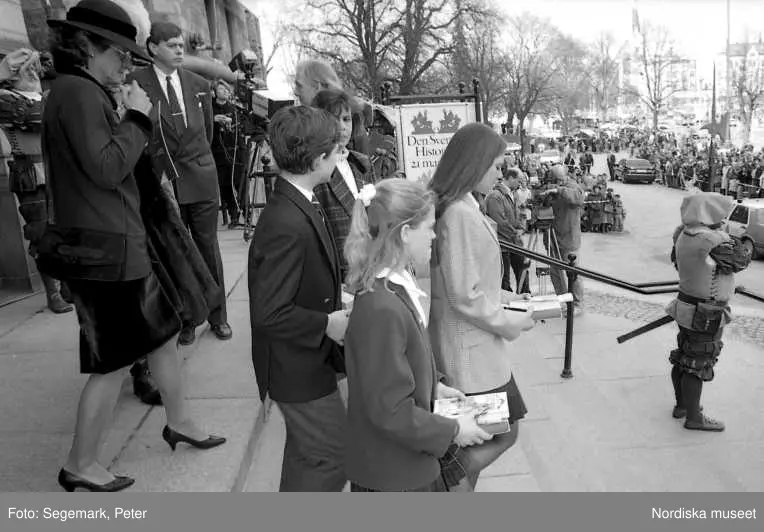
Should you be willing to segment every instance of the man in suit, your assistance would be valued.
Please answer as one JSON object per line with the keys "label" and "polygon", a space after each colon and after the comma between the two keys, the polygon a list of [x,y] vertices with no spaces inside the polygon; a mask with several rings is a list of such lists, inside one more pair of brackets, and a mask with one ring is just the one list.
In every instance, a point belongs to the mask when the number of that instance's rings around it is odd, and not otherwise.
{"label": "man in suit", "polygon": [[[181,28],[167,21],[152,24],[146,47],[155,64],[131,73],[129,81],[136,80],[149,96],[153,104],[152,118],[156,125],[149,147],[156,169],[171,181],[182,218],[216,282],[225,292],[222,263],[217,236],[219,201],[217,173],[210,145],[213,133],[212,96],[209,82],[196,74],[183,69],[184,43]],[[232,336],[232,331],[227,321],[225,298],[220,307],[212,310],[208,318],[212,331],[219,340],[229,340]],[[157,404],[158,397],[147,383],[145,365],[138,364],[132,371],[136,395],[149,404]],[[179,344],[190,345],[195,341],[195,324],[186,323],[179,336]]]}
{"label": "man in suit", "polygon": [[248,279],[252,336],[252,358],[261,399],[269,395],[278,405],[284,417],[287,433],[283,456],[280,491],[342,491],[346,483],[344,468],[345,409],[337,387],[337,373],[345,373],[344,360],[340,350],[347,325],[347,313],[341,310],[341,285],[339,257],[322,210],[313,190],[316,185],[327,182],[336,165],[339,148],[339,123],[329,112],[304,106],[282,108],[272,118],[270,133],[273,157],[281,173],[269,202],[260,216],[249,252]]}

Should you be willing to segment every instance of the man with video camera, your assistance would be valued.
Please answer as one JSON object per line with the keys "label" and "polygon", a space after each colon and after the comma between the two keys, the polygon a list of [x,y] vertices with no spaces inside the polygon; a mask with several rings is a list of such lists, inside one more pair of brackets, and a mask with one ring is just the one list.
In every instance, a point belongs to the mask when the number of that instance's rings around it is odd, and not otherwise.
{"label": "man with video camera", "polygon": [[[576,255],[576,263],[580,263],[581,229],[581,214],[584,203],[584,195],[580,186],[568,176],[564,167],[556,163],[550,170],[550,178],[557,185],[542,192],[541,196],[551,204],[554,215],[553,227],[559,248],[559,257],[554,257],[563,261],[568,262],[568,255],[572,253]],[[578,316],[582,313],[583,295],[583,289],[580,277],[576,278],[572,287],[567,287],[567,278],[564,271],[558,267],[550,266],[550,276],[556,294],[560,295],[570,291],[574,299],[574,315]]]}
{"label": "man with video camera", "polygon": [[212,85],[213,94],[212,109],[214,120],[214,124],[212,144],[212,152],[217,169],[223,217],[223,222],[231,229],[238,225],[240,214],[239,202],[237,196],[241,179],[243,142],[239,142],[243,136],[242,126],[238,111],[231,99],[233,92],[229,84],[222,80],[218,80]]}

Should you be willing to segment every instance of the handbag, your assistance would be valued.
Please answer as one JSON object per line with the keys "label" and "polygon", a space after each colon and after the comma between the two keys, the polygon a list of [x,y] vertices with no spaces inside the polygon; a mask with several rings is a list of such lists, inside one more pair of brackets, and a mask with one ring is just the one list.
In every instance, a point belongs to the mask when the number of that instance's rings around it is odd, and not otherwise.
{"label": "handbag", "polygon": [[54,224],[48,223],[38,246],[36,259],[38,268],[42,273],[63,281],[70,280],[115,281],[122,279],[127,245],[126,235],[83,228],[62,228]]}

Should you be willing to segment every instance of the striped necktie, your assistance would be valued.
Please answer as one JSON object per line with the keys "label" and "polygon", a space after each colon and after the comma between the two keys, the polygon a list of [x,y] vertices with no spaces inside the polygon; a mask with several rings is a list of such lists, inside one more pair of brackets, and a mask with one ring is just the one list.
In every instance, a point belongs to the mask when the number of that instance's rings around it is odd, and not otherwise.
{"label": "striped necktie", "polygon": [[176,131],[181,132],[185,131],[186,125],[182,110],[180,106],[178,98],[172,84],[172,80],[171,76],[166,76],[166,86],[170,112]]}

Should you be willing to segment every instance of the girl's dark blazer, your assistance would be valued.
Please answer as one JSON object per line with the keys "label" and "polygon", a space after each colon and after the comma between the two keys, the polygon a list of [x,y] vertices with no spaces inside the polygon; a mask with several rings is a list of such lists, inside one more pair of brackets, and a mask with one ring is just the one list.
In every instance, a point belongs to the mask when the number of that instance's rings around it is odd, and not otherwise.
{"label": "girl's dark blazer", "polygon": [[440,473],[439,458],[446,452],[457,430],[457,421],[432,414],[432,407],[439,375],[436,369],[426,330],[404,288],[394,283],[388,283],[389,291],[382,280],[376,280],[373,291],[356,296],[345,339],[345,351],[349,390],[346,447],[346,471],[349,480],[367,488],[390,491],[420,488],[434,481]]}
{"label": "girl's dark blazer", "polygon": [[[352,193],[339,170],[335,168],[329,182],[315,187],[314,192],[324,211],[334,239],[340,258],[340,266],[342,278],[346,275],[348,266],[344,254],[344,245],[350,229],[355,199]],[[364,185],[376,183],[373,168],[368,157],[358,152],[350,151],[348,155],[348,163],[353,172],[358,190],[362,189]]]}

